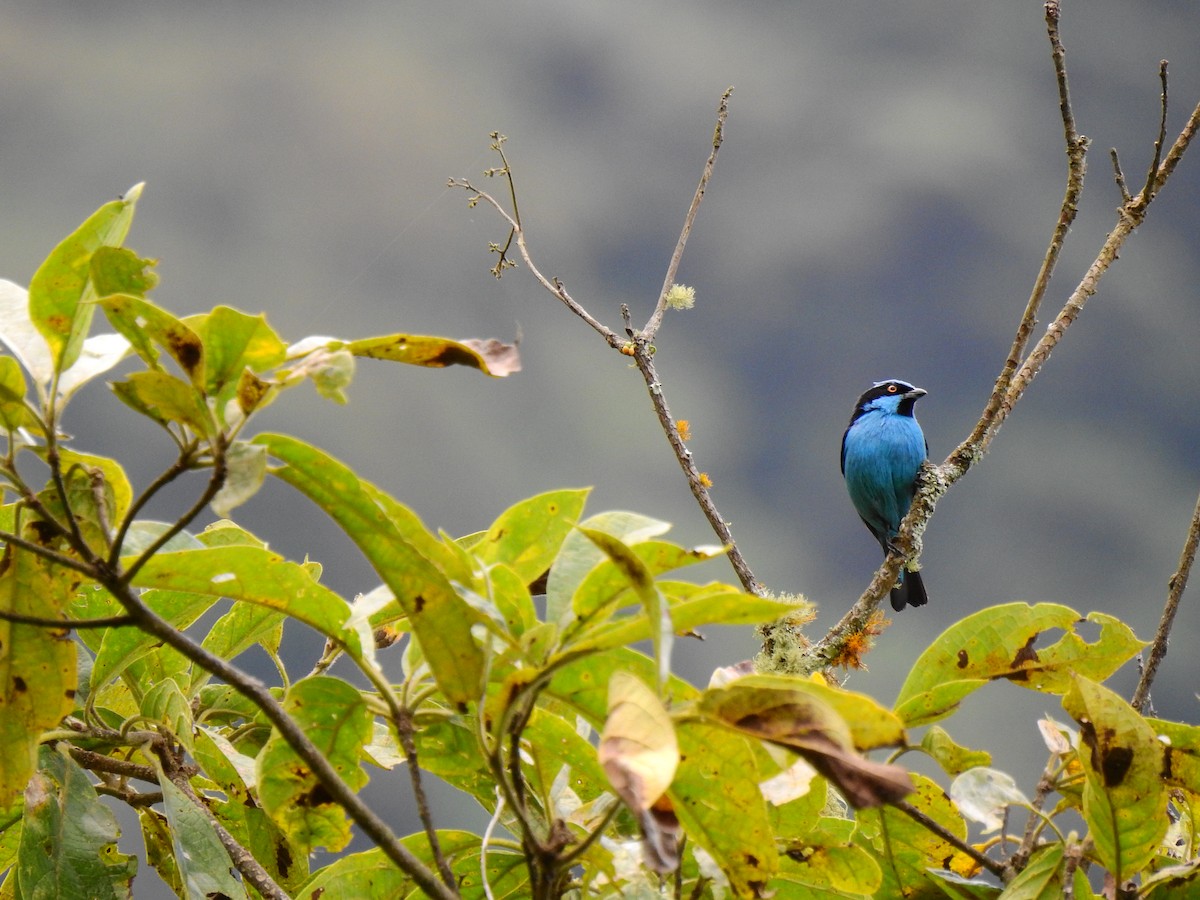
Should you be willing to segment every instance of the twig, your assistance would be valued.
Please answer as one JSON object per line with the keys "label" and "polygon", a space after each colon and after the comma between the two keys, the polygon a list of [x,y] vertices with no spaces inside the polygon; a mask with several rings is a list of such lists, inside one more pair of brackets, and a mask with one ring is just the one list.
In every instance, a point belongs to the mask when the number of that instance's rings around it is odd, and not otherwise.
{"label": "twig", "polygon": [[195,442],[181,449],[178,458],[148,486],[131,504],[118,528],[117,532],[113,537],[108,560],[109,566],[115,566],[127,533],[141,510],[159,491],[176,479],[193,465],[196,446]]}
{"label": "twig", "polygon": [[[694,496],[717,536],[726,547],[732,565],[744,588],[750,593],[761,593],[761,588],[736,544],[727,523],[716,508],[669,411],[653,362],[653,341],[660,327],[666,307],[666,298],[672,286],[697,213],[707,189],[723,138],[732,86],[723,93],[719,104],[711,151],[689,208],[658,299],[645,328],[639,334],[632,326],[628,307],[623,305],[621,309],[627,340],[597,320],[568,293],[560,280],[544,276],[533,261],[527,247],[524,228],[516,212],[516,199],[510,166],[501,146],[504,138],[493,132],[493,147],[501,156],[502,168],[487,171],[488,175],[503,174],[508,181],[513,207],[511,215],[492,195],[477,188],[467,179],[449,179],[448,186],[459,187],[471,192],[470,206],[482,201],[493,207],[511,228],[509,239],[503,248],[492,244],[493,251],[501,253],[501,264],[514,237],[522,258],[536,280],[602,337],[609,346],[632,358],[644,378],[657,416]],[[502,273],[503,267],[499,263],[493,274]]]}
{"label": "twig", "polygon": [[533,261],[527,246],[524,230],[515,218],[490,194],[477,188],[468,179],[450,179],[447,185],[451,187],[460,187],[473,193],[472,204],[482,200],[494,208],[509,225],[516,237],[519,252],[534,278],[548,291],[555,296],[574,314],[583,320],[599,334],[611,347],[619,349],[623,342],[617,334],[594,318],[585,308],[572,298],[558,278],[551,279],[542,274]]}
{"label": "twig", "polygon": [[968,856],[979,865],[998,877],[1004,875],[1004,866],[980,852],[951,832],[939,823],[906,801],[900,801],[893,806],[907,815],[919,824],[953,846],[958,851]]}
{"label": "twig", "polygon": [[722,95],[718,108],[717,120],[713,135],[712,149],[704,167],[701,178],[686,215],[684,224],[668,267],[657,303],[651,316],[642,332],[642,336],[649,343],[653,342],[660,327],[667,305],[666,298],[675,281],[676,274],[699,207],[703,199],[714,168],[717,154],[723,142],[724,128],[728,115],[728,103],[733,90],[731,85]]}
{"label": "twig", "polygon": [[153,766],[131,762],[130,760],[119,759],[75,746],[69,746],[68,751],[71,757],[82,767],[92,771],[115,775],[125,778],[134,778],[149,783],[158,784],[158,774]]}
{"label": "twig", "polygon": [[[904,560],[919,556],[921,536],[939,498],[985,454],[995,435],[1092,295],[1129,236],[1144,221],[1148,207],[1169,178],[1200,127],[1200,104],[1193,113],[1145,188],[1119,208],[1117,221],[1091,265],[1041,339],[1012,372],[1009,367],[1023,349],[1038,304],[1057,258],[1059,246],[1073,217],[1084,172],[1086,139],[1076,133],[1067,84],[1063,52],[1057,29],[1059,6],[1057,0],[1046,0],[1046,17],[1060,90],[1060,101],[1069,166],[1068,185],[1055,231],[1007,361],[978,423],[970,436],[939,465],[926,465],[915,498],[894,542],[898,552],[889,555],[866,590],[840,621],[804,654],[813,670],[827,666],[830,660],[837,658],[847,637],[861,632],[872,612],[895,579]],[[1165,79],[1165,66],[1159,72]]]}
{"label": "twig", "polygon": [[[140,569],[164,546],[173,538],[184,530],[208,505],[224,485],[228,473],[226,451],[223,436],[218,436],[211,447],[213,458],[211,475],[205,489],[189,509],[149,545],[122,573],[122,578],[125,584],[131,583]],[[119,553],[119,545],[114,545],[111,554]]]}
{"label": "twig", "polygon": [[0,610],[0,620],[37,627],[69,630],[123,627],[135,624],[133,618],[127,615],[120,615],[80,620],[62,619],[25,615],[5,610]]}
{"label": "twig", "polygon": [[1031,804],[1031,809],[1022,839],[1017,851],[1008,859],[1007,867],[1013,876],[1023,869],[1033,851],[1037,836],[1041,831],[1045,821],[1041,814],[1047,799],[1056,786],[1056,775],[1059,770],[1057,763],[1059,757],[1057,753],[1052,753],[1039,779]]}
{"label": "twig", "polygon": [[1190,574],[1200,540],[1200,497],[1198,499],[1176,571],[1168,581],[1168,596],[1149,655],[1131,700],[1132,707],[1142,713],[1149,700],[1151,687],[1159,666],[1167,651],[1169,634]]}
{"label": "twig", "polygon": [[203,647],[160,617],[141,601],[122,575],[99,573],[103,578],[102,583],[136,620],[143,631],[160,639],[200,667],[223,680],[258,707],[319,781],[334,802],[341,806],[385,855],[412,878],[430,896],[447,900],[457,896],[426,865],[402,845],[386,823],[347,786],[333,766],[289,715],[265,684]]}
{"label": "twig", "polygon": [[157,755],[163,765],[163,774],[203,815],[228,854],[233,865],[247,882],[253,886],[263,897],[272,900],[289,900],[289,896],[275,881],[262,865],[219,821],[208,807],[195,792],[186,773],[181,770],[169,751],[159,745]]}
{"label": "twig", "polygon": [[1077,130],[1071,101],[1067,71],[1065,49],[1061,41],[1058,25],[1059,11],[1057,2],[1047,2],[1045,7],[1047,31],[1058,90],[1065,148],[1068,164],[1067,182],[1057,221],[1007,358],[979,421],[970,436],[958,449],[977,447],[984,439],[999,412],[1014,374],[1020,365],[1037,320],[1037,315],[1064,245],[1066,236],[1077,215],[1086,172],[1086,155],[1090,141]]}
{"label": "twig", "polygon": [[1160,126],[1157,138],[1154,144],[1154,152],[1152,160],[1148,168],[1146,179],[1142,194],[1148,198],[1152,198],[1165,141],[1168,107],[1168,60],[1160,60],[1160,67],[1159,72],[1161,85],[1160,120]]}
{"label": "twig", "polygon": [[[646,384],[651,402],[663,430],[684,474],[693,495],[717,536],[726,548],[731,564],[746,591],[758,594],[762,589],[736,543],[728,525],[716,507],[689,450],[680,435],[675,421],[671,414],[654,364],[652,348],[644,337],[639,336],[627,325],[633,351],[633,359]],[[628,308],[622,305],[622,314],[628,323]]]}

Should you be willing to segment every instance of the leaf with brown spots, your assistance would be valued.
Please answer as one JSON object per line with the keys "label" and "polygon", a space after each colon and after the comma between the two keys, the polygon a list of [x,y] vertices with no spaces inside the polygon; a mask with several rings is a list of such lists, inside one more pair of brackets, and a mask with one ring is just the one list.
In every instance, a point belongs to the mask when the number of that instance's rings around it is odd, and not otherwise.
{"label": "leaf with brown spots", "polygon": [[[879,865],[883,877],[882,884],[874,896],[888,898],[945,896],[935,885],[929,869],[946,869],[965,876],[973,871],[975,863],[951,844],[899,810],[886,806],[875,809],[860,810],[855,816],[857,824],[853,844],[869,851]],[[966,823],[942,788],[924,776],[914,774],[915,792],[907,799],[910,804],[962,840],[966,839],[968,831]]]}
{"label": "leaf with brown spots", "polygon": [[[838,712],[827,696],[808,690],[802,680],[777,677],[743,677],[723,687],[705,690],[696,709],[703,716],[749,736],[796,752],[833,783],[854,807],[863,808],[900,800],[913,790],[911,779],[902,767],[868,760],[856,752],[850,725]],[[878,717],[893,719],[892,743],[903,741],[903,732],[890,714],[880,708]]]}
{"label": "leaf with brown spots", "polygon": [[1149,723],[1118,695],[1085,677],[1077,677],[1063,699],[1064,708],[1080,725],[1079,758],[1086,776],[1082,811],[1099,860],[1121,883],[1134,875],[1154,858],[1169,824],[1167,813],[1168,789],[1160,775],[1166,749]]}
{"label": "leaf with brown spots", "polygon": [[128,340],[134,351],[151,369],[161,369],[159,349],[166,351],[193,385],[202,389],[204,385],[203,346],[200,336],[182,321],[143,297],[125,293],[103,296],[98,303],[112,326]]}
{"label": "leaf with brown spots", "polygon": [[[259,799],[263,808],[290,840],[310,852],[318,846],[335,852],[344,848],[351,838],[350,823],[345,812],[276,730],[257,757]],[[367,776],[360,764],[363,748],[373,737],[372,715],[359,691],[345,681],[327,676],[313,676],[294,683],[288,688],[283,704],[285,709],[326,757],[351,789],[358,790],[367,782]]]}
{"label": "leaf with brown spots", "polygon": [[[1097,681],[1103,681],[1146,646],[1124,623],[1114,617],[1095,611],[1083,619],[1073,609],[1055,604],[1013,603],[984,609],[952,625],[929,646],[912,667],[893,708],[909,727],[936,721],[952,713],[965,696],[993,680],[1006,679],[1025,688],[1058,695],[1070,689],[1072,676],[1077,673]],[[1089,644],[1078,631],[1084,622],[1099,626],[1099,637]],[[1056,641],[1047,632],[1065,631]]]}
{"label": "leaf with brown spots", "polygon": [[[39,627],[0,621],[0,809],[8,809],[25,788],[34,770],[40,734],[58,724],[74,705],[67,693],[77,687],[76,645],[68,635]],[[70,599],[77,575],[72,571],[50,563],[22,549],[9,546],[5,557],[10,563],[0,576],[0,608],[17,614],[53,617],[62,613]],[[36,539],[33,524],[26,527],[25,539]]]}
{"label": "leaf with brown spots", "polygon": [[746,737],[721,725],[693,718],[685,718],[675,723],[681,757],[680,763],[668,794],[690,841],[695,841],[714,858],[729,879],[734,895],[740,897],[766,896],[767,886],[778,872],[780,864],[768,809],[758,782],[777,771],[774,767],[760,771],[760,764],[771,766],[759,747]]}
{"label": "leaf with brown spots", "polygon": [[495,339],[465,339],[458,341],[442,337],[407,334],[396,334],[350,341],[345,345],[355,356],[392,361],[432,368],[442,368],[453,365],[468,366],[495,377],[503,377],[522,370],[517,343],[507,344]]}

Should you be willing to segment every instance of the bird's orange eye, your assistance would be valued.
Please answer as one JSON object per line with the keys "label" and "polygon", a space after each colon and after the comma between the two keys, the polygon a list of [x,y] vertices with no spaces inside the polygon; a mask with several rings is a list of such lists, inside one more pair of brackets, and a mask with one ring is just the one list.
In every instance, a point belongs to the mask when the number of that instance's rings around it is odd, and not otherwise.
{"label": "bird's orange eye", "polygon": [[898,389],[897,385],[891,384],[887,386],[888,393],[896,393]]}

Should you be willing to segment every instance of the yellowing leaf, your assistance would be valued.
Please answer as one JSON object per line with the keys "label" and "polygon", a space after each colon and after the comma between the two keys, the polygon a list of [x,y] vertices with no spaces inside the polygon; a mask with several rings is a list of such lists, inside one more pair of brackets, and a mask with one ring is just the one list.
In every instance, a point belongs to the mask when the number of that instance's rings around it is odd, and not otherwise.
{"label": "yellowing leaf", "polygon": [[669,715],[656,694],[638,678],[625,672],[616,672],[609,681],[609,714],[600,739],[599,760],[619,796],[634,811],[646,811],[661,797],[673,779],[679,756],[674,729]]}
{"label": "yellowing leaf", "polygon": [[477,369],[485,374],[501,377],[520,371],[521,365],[517,346],[492,339],[469,339],[457,341],[446,338],[407,334],[396,334],[387,336],[350,341],[345,345],[355,356],[386,360],[433,368],[440,368],[452,365],[461,365]]}
{"label": "yellowing leaf", "polygon": [[[898,766],[868,760],[855,752],[850,725],[817,690],[832,690],[797,679],[761,676],[742,678],[724,686],[706,690],[696,707],[700,714],[744,734],[797,752],[840,790],[856,809],[902,799],[914,789],[906,771]],[[896,728],[896,737],[902,737],[903,731]]]}
{"label": "yellowing leaf", "polygon": [[[0,621],[0,800],[0,808],[8,808],[30,781],[41,733],[55,726],[72,710],[76,689],[76,646],[66,629],[58,630]],[[73,571],[55,566],[25,550],[9,546],[4,570],[0,577],[0,608],[19,614],[52,617],[64,611],[78,577]],[[25,538],[35,538],[34,529],[26,529]]]}
{"label": "yellowing leaf", "polygon": [[1064,709],[1080,724],[1080,757],[1086,777],[1083,796],[1083,812],[1099,859],[1121,884],[1153,860],[1168,826],[1168,790],[1161,777],[1166,749],[1150,726],[1125,700],[1106,688],[1084,677],[1075,677],[1073,687],[1063,698]]}
{"label": "yellowing leaf", "polygon": [[[909,727],[929,723],[949,715],[964,697],[989,681],[1003,679],[1032,690],[1061,694],[1069,690],[1075,673],[1102,682],[1146,646],[1128,627],[1110,615],[1092,612],[1085,620],[1100,625],[1100,637],[1090,645],[1077,633],[1076,626],[1083,620],[1074,610],[1055,604],[1013,603],[984,609],[952,625],[918,658],[900,691],[894,709]],[[1067,633],[1049,646],[1036,646],[1046,630],[1061,630]]]}
{"label": "yellowing leaf", "polygon": [[76,230],[59,244],[34,275],[29,287],[29,316],[48,344],[55,371],[61,372],[70,368],[77,358],[88,332],[95,307],[86,301],[94,297],[90,279],[90,262],[92,254],[101,246],[119,246],[127,235],[142,187],[139,183],[121,199],[105,204]]}
{"label": "yellowing leaf", "polygon": [[[256,760],[260,802],[272,819],[293,841],[309,850],[323,846],[335,852],[345,847],[351,836],[349,822],[345,812],[281,736],[275,730]],[[285,709],[326,757],[351,789],[359,790],[368,778],[360,765],[361,749],[373,738],[372,717],[359,691],[340,679],[324,676],[313,676],[294,683],[287,691],[283,703]]]}
{"label": "yellowing leaf", "polygon": [[298,440],[280,435],[259,435],[254,442],[265,445],[272,456],[286,464],[273,473],[302,492],[336,521],[363,553],[392,592],[403,609],[441,689],[449,701],[456,704],[479,699],[484,679],[484,655],[471,629],[481,619],[457,593],[444,570],[431,555],[446,552],[439,542],[420,527],[415,516],[387,495],[326,454]]}

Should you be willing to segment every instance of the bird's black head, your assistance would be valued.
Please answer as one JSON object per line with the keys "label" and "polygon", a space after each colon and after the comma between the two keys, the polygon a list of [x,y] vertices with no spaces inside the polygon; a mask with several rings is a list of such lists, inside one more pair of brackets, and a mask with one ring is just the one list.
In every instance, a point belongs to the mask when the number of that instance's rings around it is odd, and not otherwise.
{"label": "bird's black head", "polygon": [[881,410],[901,415],[912,416],[915,401],[927,393],[924,389],[918,388],[907,382],[895,378],[876,383],[859,397],[852,415],[851,423],[864,414],[873,410]]}

